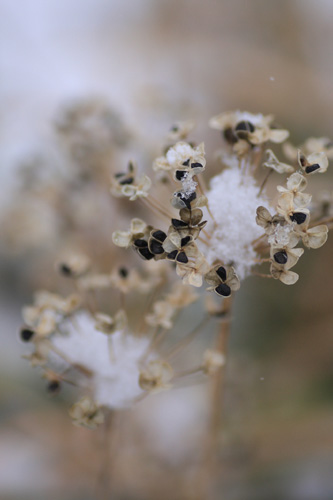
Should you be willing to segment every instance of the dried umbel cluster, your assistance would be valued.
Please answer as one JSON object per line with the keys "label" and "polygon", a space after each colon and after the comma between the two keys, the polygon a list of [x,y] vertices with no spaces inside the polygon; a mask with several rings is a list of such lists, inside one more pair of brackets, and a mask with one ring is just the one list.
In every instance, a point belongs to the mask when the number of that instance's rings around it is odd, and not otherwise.
{"label": "dried umbel cluster", "polygon": [[[273,118],[238,111],[213,117],[209,124],[223,133],[224,149],[217,154],[223,165],[221,172],[211,178],[209,188],[205,188],[202,174],[208,172],[204,145],[186,141],[194,126],[193,122],[180,122],[172,127],[163,155],[153,162],[153,181],[131,161],[126,170],[112,174],[111,191],[114,196],[140,202],[149,210],[147,217],[154,222],[157,214],[162,223],[149,223],[137,217],[133,218],[127,230],[116,230],[112,236],[113,242],[120,248],[132,248],[145,261],[137,270],[118,265],[109,273],[94,273],[88,258],[76,255],[57,264],[61,274],[73,283],[73,294],[66,298],[47,292],[36,293],[34,304],[23,310],[24,324],[21,333],[22,341],[33,343],[34,351],[27,357],[33,365],[38,365],[47,379],[49,390],[57,391],[64,381],[78,386],[83,397],[73,407],[70,413],[75,423],[94,427],[103,421],[103,410],[128,407],[148,394],[171,388],[185,377],[215,374],[224,363],[224,351],[207,348],[194,368],[175,367],[173,356],[186,348],[211,317],[228,323],[232,294],[239,289],[241,281],[251,274],[275,278],[288,285],[295,283],[299,275],[291,271],[306,248],[319,248],[325,243],[329,226],[332,222],[332,196],[319,196],[316,202],[307,191],[308,177],[326,172],[328,165],[329,143],[325,140],[317,140],[300,149],[295,158],[293,147],[287,144],[291,164],[281,162],[273,151],[267,148],[269,142],[282,143],[288,138],[288,132],[275,126]],[[174,339],[172,332],[179,313],[199,298],[193,287],[200,288],[205,282],[207,291],[215,293],[207,296],[206,310],[200,323],[180,339]],[[276,201],[270,200],[266,192],[267,182],[274,171],[287,177],[284,185],[278,185]],[[112,310],[103,311],[95,297],[110,291],[119,294],[119,298],[110,300]],[[256,266],[270,264],[270,274],[259,273]],[[137,308],[129,305],[131,296],[137,301],[145,299]],[[164,203],[166,188],[169,198]],[[176,275],[169,270],[176,268]],[[175,343],[170,347],[170,338]]]}
{"label": "dried umbel cluster", "polygon": [[[21,330],[21,340],[32,345],[33,351],[24,357],[34,366],[38,367],[46,380],[48,393],[57,394],[63,385],[67,383],[77,388],[81,396],[69,411],[75,424],[93,428],[104,422],[105,412],[129,407],[149,394],[168,389],[180,383],[187,377],[211,375],[224,363],[224,358],[213,349],[206,349],[197,365],[181,371],[174,366],[174,356],[185,348],[208,319],[208,314],[199,325],[174,342],[172,346],[165,346],[163,342],[166,336],[172,335],[172,330],[179,313],[199,298],[192,288],[169,282],[165,265],[157,263],[155,268],[137,270],[120,267],[107,274],[97,274],[91,271],[91,264],[85,256],[74,255],[57,264],[58,271],[73,284],[74,292],[67,297],[45,291],[36,292],[33,304],[23,309],[24,325]],[[108,313],[100,311],[95,295],[100,292],[118,294],[119,307]],[[142,318],[130,317],[132,307],[127,305],[127,297],[139,295],[143,301]]]}
{"label": "dried umbel cluster", "polygon": [[[320,248],[327,239],[328,226],[310,221],[312,196],[304,192],[307,187],[307,177],[327,171],[328,164],[327,153],[328,142],[317,140],[314,151],[307,145],[306,154],[299,150],[296,162],[292,165],[279,161],[271,149],[267,149],[268,142],[283,143],[289,136],[288,131],[275,127],[272,116],[255,115],[238,111],[217,116],[210,120],[211,127],[220,130],[229,150],[218,154],[226,167],[210,181],[210,190],[205,190],[200,176],[206,169],[204,144],[195,145],[181,140],[166,148],[166,154],[154,160],[153,169],[158,175],[155,184],[160,180],[176,187],[171,198],[171,207],[178,210],[177,216],[170,213],[170,207],[162,205],[157,194],[151,195],[153,183],[146,174],[138,178],[135,170],[131,164],[128,172],[116,174],[112,180],[112,193],[134,200],[140,198],[153,211],[170,220],[168,226],[153,227],[138,219],[133,219],[129,231],[117,231],[113,233],[113,242],[120,247],[132,247],[146,260],[169,260],[175,262],[177,274],[183,279],[183,283],[198,287],[205,281],[209,286],[206,290],[213,291],[225,298],[240,287],[240,281],[252,272],[255,265],[269,261],[271,265],[271,276],[287,284],[294,284],[299,276],[291,270],[305,250],[295,246],[301,241],[305,248]],[[291,174],[286,181],[286,186],[276,186],[279,194],[275,209],[272,202],[268,199],[264,189],[269,176],[274,171],[280,174]],[[185,122],[171,130],[176,141],[177,129],[182,140],[192,129]],[[254,177],[261,174],[260,164],[268,173],[261,184]]]}
{"label": "dried umbel cluster", "polygon": [[[125,147],[130,147],[131,135],[115,109],[105,100],[94,98],[82,98],[61,107],[48,134],[48,138],[37,150],[25,155],[18,165],[13,166],[17,173],[17,182],[3,201],[0,217],[1,234],[0,245],[0,253],[3,261],[24,257],[26,267],[33,265],[34,254],[42,248],[44,257],[56,255],[65,245],[72,249],[76,244],[88,253],[90,244],[89,229],[92,225],[95,229],[94,244],[98,238],[99,247],[109,248],[110,238],[106,230],[109,226],[107,216],[103,227],[99,212],[112,214],[112,207],[106,186],[109,179],[110,165],[119,161]],[[102,224],[95,225],[96,219],[100,219]]]}

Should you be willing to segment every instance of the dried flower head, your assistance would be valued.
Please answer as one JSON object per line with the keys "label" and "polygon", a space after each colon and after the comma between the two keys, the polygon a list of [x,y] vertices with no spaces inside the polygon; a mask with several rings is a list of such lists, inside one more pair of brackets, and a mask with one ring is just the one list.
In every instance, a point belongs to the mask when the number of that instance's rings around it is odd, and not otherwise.
{"label": "dried flower head", "polygon": [[69,412],[74,424],[78,426],[83,426],[88,428],[93,429],[104,423],[104,414],[100,407],[90,399],[88,397],[84,397],[77,402],[72,407]]}
{"label": "dried flower head", "polygon": [[172,368],[166,361],[160,360],[153,360],[148,363],[145,369],[141,370],[139,380],[139,384],[142,389],[146,391],[155,393],[167,389],[171,388],[170,382],[173,376],[173,372]]}

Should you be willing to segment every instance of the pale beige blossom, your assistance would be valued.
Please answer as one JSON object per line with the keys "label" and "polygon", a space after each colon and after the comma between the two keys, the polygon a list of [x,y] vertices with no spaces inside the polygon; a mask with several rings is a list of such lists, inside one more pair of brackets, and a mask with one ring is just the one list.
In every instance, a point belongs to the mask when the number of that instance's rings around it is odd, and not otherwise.
{"label": "pale beige blossom", "polygon": [[225,356],[220,352],[216,350],[212,349],[208,349],[204,352],[203,359],[203,366],[204,372],[208,375],[212,375],[221,369],[222,367],[225,363]]}
{"label": "pale beige blossom", "polygon": [[298,154],[298,162],[300,166],[303,170],[305,174],[310,175],[317,173],[326,173],[328,166],[328,160],[327,155],[323,152],[312,153],[306,157],[299,149]]}
{"label": "pale beige blossom", "polygon": [[300,208],[305,208],[310,204],[312,197],[310,194],[302,192],[307,188],[307,182],[306,178],[302,175],[298,173],[293,173],[287,180],[287,184],[286,188],[283,186],[277,186],[277,190],[281,193],[288,193],[292,194],[292,201],[295,207]]}
{"label": "pale beige blossom", "polygon": [[169,363],[165,361],[161,360],[152,360],[140,371],[139,382],[140,387],[144,390],[152,393],[156,393],[170,388],[171,386],[170,382],[173,377],[173,370]]}
{"label": "pale beige blossom", "polygon": [[298,274],[292,271],[286,269],[276,264],[272,263],[271,266],[270,271],[273,278],[279,280],[283,283],[287,285],[291,285],[296,283],[297,282],[299,278]]}
{"label": "pale beige blossom", "polygon": [[57,268],[62,275],[73,278],[77,278],[82,276],[87,273],[91,265],[91,261],[86,255],[80,254],[75,254],[62,258],[57,264]]}
{"label": "pale beige blossom", "polygon": [[86,427],[90,429],[94,429],[103,424],[105,419],[104,414],[101,408],[94,402],[88,397],[84,397],[73,405],[70,410],[69,414],[72,419],[74,424],[78,426],[82,426]]}
{"label": "pale beige blossom", "polygon": [[263,165],[264,166],[268,168],[272,169],[281,174],[288,173],[290,173],[294,171],[294,167],[285,163],[279,161],[277,157],[275,155],[272,150],[268,149],[267,151],[266,149],[267,158]]}
{"label": "pale beige blossom", "polygon": [[138,218],[132,218],[130,228],[128,231],[122,231],[118,230],[112,233],[112,240],[114,244],[120,247],[124,247],[126,248],[130,246],[134,241],[134,240],[139,239],[145,236],[149,228],[146,223],[142,220]]}

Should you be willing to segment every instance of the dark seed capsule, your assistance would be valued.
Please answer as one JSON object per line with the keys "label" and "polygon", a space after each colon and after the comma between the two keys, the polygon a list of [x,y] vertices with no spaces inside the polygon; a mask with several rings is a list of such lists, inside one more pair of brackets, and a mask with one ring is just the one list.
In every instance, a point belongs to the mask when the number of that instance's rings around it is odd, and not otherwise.
{"label": "dark seed capsule", "polygon": [[174,228],[176,229],[183,228],[188,226],[188,224],[181,220],[176,219],[172,219],[171,221]]}
{"label": "dark seed capsule", "polygon": [[151,234],[157,240],[163,243],[167,236],[166,235],[162,230],[158,230]]}
{"label": "dark seed capsule", "polygon": [[181,239],[181,247],[183,247],[187,245],[191,240],[191,237],[189,236],[187,236]]}
{"label": "dark seed capsule", "polygon": [[229,127],[222,132],[222,134],[226,141],[231,144],[235,144],[238,140],[238,138],[231,127]]}
{"label": "dark seed capsule", "polygon": [[149,250],[148,247],[146,248],[140,248],[138,251],[141,256],[146,260],[150,260],[154,257],[154,253],[153,255]]}
{"label": "dark seed capsule", "polygon": [[191,167],[192,169],[195,168],[203,168],[203,165],[201,163],[197,162],[195,163],[191,163]]}
{"label": "dark seed capsule", "polygon": [[191,209],[191,202],[197,197],[196,192],[194,192],[188,195],[181,191],[175,193],[175,196],[182,200],[188,209]]}
{"label": "dark seed capsule", "polygon": [[176,259],[177,262],[184,263],[184,264],[188,262],[188,259],[185,253],[186,252],[179,252]]}
{"label": "dark seed capsule", "polygon": [[290,219],[294,222],[295,222],[299,225],[305,222],[307,216],[305,213],[301,212],[294,212],[290,217]]}
{"label": "dark seed capsule", "polygon": [[176,179],[179,181],[185,180],[183,179],[189,174],[185,171],[177,170],[175,174]]}
{"label": "dark seed capsule", "polygon": [[120,185],[128,185],[133,184],[134,180],[134,178],[133,177],[130,177],[126,178],[120,181],[119,182]]}
{"label": "dark seed capsule", "polygon": [[224,283],[222,283],[215,288],[215,292],[220,295],[223,296],[227,297],[231,295],[231,290],[229,286]]}
{"label": "dark seed capsule", "polygon": [[196,199],[197,196],[195,192],[194,192],[189,195],[191,196],[186,197],[184,200],[185,204],[188,209],[191,209],[191,202],[195,199]]}
{"label": "dark seed capsule", "polygon": [[72,275],[72,271],[70,267],[70,266],[66,265],[68,264],[63,263],[59,265],[59,269],[60,273],[64,275],[65,276],[70,276]]}
{"label": "dark seed capsule", "polygon": [[135,247],[140,248],[144,248],[148,247],[148,245],[147,241],[146,241],[142,239],[136,239],[133,244],[134,244]]}
{"label": "dark seed capsule", "polygon": [[182,165],[185,166],[189,166],[190,160],[191,159],[186,159],[188,160],[184,161]]}
{"label": "dark seed capsule", "polygon": [[304,167],[306,163],[306,157],[304,155],[300,155],[300,160],[299,158],[300,162],[301,166],[302,166]]}
{"label": "dark seed capsule", "polygon": [[247,121],[241,121],[236,125],[235,130],[238,131],[254,132],[255,128],[253,124],[251,122]]}
{"label": "dark seed capsule", "polygon": [[56,380],[52,380],[54,381],[49,381],[49,383],[47,385],[47,390],[48,392],[53,394],[59,391],[60,389],[60,382]]}
{"label": "dark seed capsule", "polygon": [[279,264],[286,264],[288,260],[288,256],[286,251],[284,250],[277,252],[274,255],[274,260]]}
{"label": "dark seed capsule", "polygon": [[170,130],[172,132],[178,132],[179,129],[178,126],[172,126]]}
{"label": "dark seed capsule", "polygon": [[222,281],[225,281],[227,279],[227,275],[226,270],[223,266],[220,266],[216,271],[217,275],[221,278]]}
{"label": "dark seed capsule", "polygon": [[179,251],[175,250],[173,251],[168,254],[167,253],[167,258],[171,260],[175,260],[176,256],[177,256],[178,252]]}
{"label": "dark seed capsule", "polygon": [[314,164],[310,166],[307,166],[305,169],[305,171],[308,175],[309,174],[316,171],[316,170],[320,169],[320,165],[318,164]]}
{"label": "dark seed capsule", "polygon": [[21,328],[20,334],[21,340],[25,342],[29,342],[31,340],[35,333],[34,331],[28,328],[23,328],[22,330]]}
{"label": "dark seed capsule", "polygon": [[162,244],[156,240],[152,239],[149,243],[149,249],[151,253],[155,255],[159,255],[164,253],[164,250]]}
{"label": "dark seed capsule", "polygon": [[123,267],[122,267],[120,268],[119,269],[119,275],[123,278],[127,278],[128,274],[128,272],[127,268]]}

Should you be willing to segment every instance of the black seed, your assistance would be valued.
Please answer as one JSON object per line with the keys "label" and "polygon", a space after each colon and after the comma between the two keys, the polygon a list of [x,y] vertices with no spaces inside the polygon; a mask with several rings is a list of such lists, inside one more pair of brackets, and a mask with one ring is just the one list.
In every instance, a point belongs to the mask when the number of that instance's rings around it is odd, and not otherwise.
{"label": "black seed", "polygon": [[186,159],[188,160],[184,161],[182,165],[185,166],[189,166],[190,160],[191,159]]}
{"label": "black seed", "polygon": [[284,250],[277,252],[274,255],[274,260],[279,264],[286,264],[288,260],[288,256],[286,251]]}
{"label": "black seed", "polygon": [[176,170],[175,176],[178,181],[180,181],[184,179],[187,175],[188,173],[185,171],[178,170],[177,172]]}
{"label": "black seed", "polygon": [[235,144],[238,140],[238,138],[231,127],[229,127],[222,132],[222,134],[226,141],[230,143],[231,144]]}
{"label": "black seed", "polygon": [[34,335],[35,332],[32,330],[28,328],[23,328],[20,332],[21,341],[22,340],[25,342],[29,342]]}
{"label": "black seed", "polygon": [[196,163],[192,163],[191,166],[191,168],[203,168],[203,165],[201,163],[197,162]]}
{"label": "black seed", "polygon": [[60,264],[59,269],[60,273],[66,276],[70,276],[72,275],[72,271],[70,267],[66,264],[64,264],[66,263]]}
{"label": "black seed", "polygon": [[125,179],[120,181],[119,182],[120,185],[128,185],[133,183],[134,182],[134,178],[133,177],[129,177]]}
{"label": "black seed", "polygon": [[60,389],[60,385],[59,381],[55,380],[51,381],[47,384],[47,390],[49,393],[53,393],[53,394],[59,391]]}
{"label": "black seed", "polygon": [[295,222],[299,225],[305,222],[307,216],[305,213],[299,212],[294,212],[290,217],[290,219],[294,222]]}
{"label": "black seed", "polygon": [[174,194],[183,201],[188,209],[191,209],[191,202],[197,197],[196,192],[191,193],[188,195],[181,191],[178,192]]}
{"label": "black seed", "polygon": [[188,259],[185,253],[186,252],[179,252],[179,253],[176,259],[177,261],[178,262],[183,263],[187,263],[188,261]]}
{"label": "black seed", "polygon": [[119,178],[123,177],[125,174],[123,173],[117,173],[113,176],[118,179]]}
{"label": "black seed", "polygon": [[215,292],[222,296],[224,296],[226,297],[231,295],[231,290],[229,286],[224,283],[222,283],[215,288]]}
{"label": "black seed", "polygon": [[172,126],[170,130],[172,132],[178,132],[179,129],[178,126]]}
{"label": "black seed", "polygon": [[302,155],[300,156],[300,160],[301,166],[303,166],[304,168],[306,161],[306,159],[304,155]]}
{"label": "black seed", "polygon": [[129,162],[128,167],[128,171],[131,173],[135,172],[134,171],[134,166],[132,162]]}
{"label": "black seed", "polygon": [[227,277],[227,274],[225,268],[222,266],[220,266],[216,271],[217,275],[221,278],[222,281],[226,281]]}
{"label": "black seed", "polygon": [[162,244],[156,240],[152,239],[149,243],[149,249],[151,253],[156,254],[160,254],[164,253],[164,250]]}
{"label": "black seed", "polygon": [[188,224],[181,220],[176,219],[172,219],[171,221],[174,228],[176,229],[181,228],[188,227]]}
{"label": "black seed", "polygon": [[255,128],[253,124],[251,122],[247,121],[241,121],[236,125],[235,130],[238,131],[254,132]]}
{"label": "black seed", "polygon": [[320,169],[320,165],[318,164],[314,164],[310,166],[307,166],[305,169],[305,171],[308,175],[309,174],[319,169]]}
{"label": "black seed", "polygon": [[176,257],[178,253],[178,250],[175,250],[173,251],[168,254],[167,253],[167,258],[171,260],[175,260]]}
{"label": "black seed", "polygon": [[157,240],[163,243],[167,236],[166,235],[162,230],[158,230],[151,234]]}
{"label": "black seed", "polygon": [[195,199],[196,199],[197,196],[195,192],[191,193],[188,197],[185,197],[184,201],[187,208],[190,209],[191,209],[191,202]]}
{"label": "black seed", "polygon": [[191,237],[189,236],[187,236],[181,239],[181,246],[182,248],[188,244],[191,240]]}
{"label": "black seed", "polygon": [[120,268],[119,269],[119,275],[123,278],[127,278],[128,274],[128,272],[127,268],[123,267],[122,267]]}
{"label": "black seed", "polygon": [[134,244],[135,247],[140,248],[144,248],[148,247],[148,245],[147,241],[146,241],[142,239],[136,239],[133,244]]}
{"label": "black seed", "polygon": [[146,248],[140,248],[138,251],[141,256],[145,259],[147,260],[151,260],[154,256],[154,254],[153,254],[149,251],[148,247]]}

